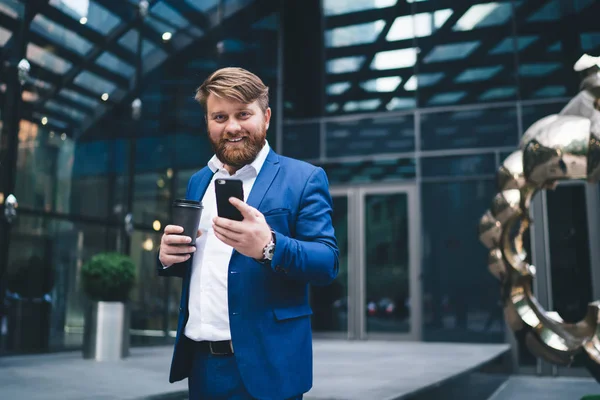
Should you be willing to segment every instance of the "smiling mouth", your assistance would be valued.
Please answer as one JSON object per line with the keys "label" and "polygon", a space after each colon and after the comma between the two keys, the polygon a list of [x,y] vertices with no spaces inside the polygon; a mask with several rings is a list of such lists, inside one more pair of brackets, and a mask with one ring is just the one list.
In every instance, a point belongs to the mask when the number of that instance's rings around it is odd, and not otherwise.
{"label": "smiling mouth", "polygon": [[228,142],[234,143],[242,141],[244,138],[245,137],[240,137],[238,138],[230,139],[226,139],[227,143]]}

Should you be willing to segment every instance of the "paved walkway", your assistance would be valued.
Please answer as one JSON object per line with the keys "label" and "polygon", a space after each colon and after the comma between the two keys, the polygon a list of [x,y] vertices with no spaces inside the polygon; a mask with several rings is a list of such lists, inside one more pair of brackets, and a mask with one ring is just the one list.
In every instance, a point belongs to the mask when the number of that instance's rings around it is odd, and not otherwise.
{"label": "paved walkway", "polygon": [[[304,398],[309,399],[365,400],[380,400],[400,399],[423,388],[442,382],[456,375],[473,369],[508,350],[508,345],[453,344],[408,342],[316,340],[314,344],[314,387]],[[115,363],[100,363],[82,359],[79,352],[0,358],[0,399],[55,400],[139,400],[161,394],[183,392],[187,389],[187,381],[169,384],[167,379],[172,347],[131,348],[131,357]]]}

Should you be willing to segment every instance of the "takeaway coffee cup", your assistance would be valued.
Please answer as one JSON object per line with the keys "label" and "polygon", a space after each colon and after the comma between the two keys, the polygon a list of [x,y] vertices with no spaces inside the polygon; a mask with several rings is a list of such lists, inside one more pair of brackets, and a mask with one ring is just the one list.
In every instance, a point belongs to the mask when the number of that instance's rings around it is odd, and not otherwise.
{"label": "takeaway coffee cup", "polygon": [[201,202],[192,200],[177,199],[173,202],[172,209],[172,224],[183,227],[184,231],[182,234],[191,238],[191,244],[194,245],[196,240],[197,232],[203,208],[202,203]]}

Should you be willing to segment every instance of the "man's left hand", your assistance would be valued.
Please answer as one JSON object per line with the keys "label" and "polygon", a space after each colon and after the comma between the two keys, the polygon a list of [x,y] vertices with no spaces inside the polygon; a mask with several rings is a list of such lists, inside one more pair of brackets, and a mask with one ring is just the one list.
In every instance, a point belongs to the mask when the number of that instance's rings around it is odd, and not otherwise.
{"label": "man's left hand", "polygon": [[213,227],[216,237],[227,245],[231,246],[240,253],[249,257],[259,260],[263,260],[263,249],[271,241],[271,230],[263,215],[256,209],[236,198],[229,198],[230,203],[240,211],[243,217],[243,221],[236,221],[219,217],[213,218]]}

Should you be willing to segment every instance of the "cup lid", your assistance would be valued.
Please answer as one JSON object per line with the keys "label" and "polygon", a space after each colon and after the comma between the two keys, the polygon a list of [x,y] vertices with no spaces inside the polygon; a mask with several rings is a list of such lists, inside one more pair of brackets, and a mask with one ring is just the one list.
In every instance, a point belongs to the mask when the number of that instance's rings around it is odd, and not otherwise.
{"label": "cup lid", "polygon": [[193,206],[202,207],[202,203],[200,201],[183,199],[175,199],[173,203],[173,205],[186,205]]}

